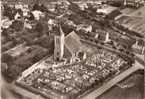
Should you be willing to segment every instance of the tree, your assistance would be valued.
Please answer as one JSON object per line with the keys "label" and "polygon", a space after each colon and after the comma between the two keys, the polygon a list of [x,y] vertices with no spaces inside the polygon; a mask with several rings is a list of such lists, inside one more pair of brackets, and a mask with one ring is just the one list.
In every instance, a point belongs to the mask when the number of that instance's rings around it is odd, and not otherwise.
{"label": "tree", "polygon": [[8,17],[10,20],[14,19],[13,12],[12,13],[12,8],[11,8],[7,5],[6,4],[2,6],[4,7],[3,16],[4,16]]}
{"label": "tree", "polygon": [[10,27],[11,28],[15,30],[16,31],[21,31],[23,29],[24,23],[21,21],[15,20]]}
{"label": "tree", "polygon": [[39,33],[42,33],[43,31],[43,26],[41,22],[38,22],[35,27],[35,31]]}

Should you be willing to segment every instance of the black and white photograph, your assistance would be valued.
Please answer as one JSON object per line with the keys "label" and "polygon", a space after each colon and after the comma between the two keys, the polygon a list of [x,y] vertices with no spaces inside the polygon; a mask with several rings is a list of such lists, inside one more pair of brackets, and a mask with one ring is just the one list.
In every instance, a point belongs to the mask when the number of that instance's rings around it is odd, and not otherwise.
{"label": "black and white photograph", "polygon": [[145,74],[144,70],[145,66],[145,0],[0,0],[0,31],[1,65],[1,86],[1,92],[0,99],[145,99]]}

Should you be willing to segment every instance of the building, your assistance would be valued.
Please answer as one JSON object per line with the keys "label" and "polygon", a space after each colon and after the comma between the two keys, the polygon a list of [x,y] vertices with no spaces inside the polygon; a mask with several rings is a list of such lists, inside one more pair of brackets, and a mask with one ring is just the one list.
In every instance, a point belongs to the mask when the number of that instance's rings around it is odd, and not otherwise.
{"label": "building", "polygon": [[144,0],[107,0],[108,3],[114,5],[125,6],[136,7],[137,8],[144,4]]}
{"label": "building", "polygon": [[130,6],[138,8],[139,7],[144,4],[144,0],[124,0],[124,4],[123,2],[124,6]]}
{"label": "building", "polygon": [[145,25],[145,20],[143,18],[139,17],[131,16],[124,15],[122,16],[116,20],[116,26],[120,28],[121,29],[125,30],[132,35],[138,36],[141,37],[145,37],[145,27],[144,29]]}
{"label": "building", "polygon": [[54,36],[54,45],[55,43],[54,52],[54,60],[58,61],[61,60],[62,60],[64,53],[64,42],[65,44],[64,39],[64,34],[61,28],[62,27],[59,27],[60,31],[57,35]]}
{"label": "building", "polygon": [[1,20],[1,27],[5,29],[9,28],[10,26],[11,24],[12,26],[12,21],[7,18],[5,18]]}
{"label": "building", "polygon": [[[65,46],[67,50],[67,54],[71,55],[69,56],[70,60],[70,63],[77,62],[81,61],[81,58],[79,58],[79,53],[83,51],[82,48],[83,50],[82,42],[81,44],[80,38],[73,30],[72,32],[68,34],[65,38]],[[83,54],[84,56],[85,59],[85,53]],[[83,60],[83,57],[82,58]]]}
{"label": "building", "polygon": [[136,42],[132,47],[132,48],[135,53],[144,55],[145,53],[145,43],[142,41],[136,41]]}
{"label": "building", "polygon": [[81,47],[82,45],[80,41],[80,38],[74,31],[70,33],[65,37],[65,44],[66,48],[70,51],[72,55],[76,53],[81,50]]}
{"label": "building", "polygon": [[123,6],[123,1],[125,0],[107,0],[107,4],[118,7]]}
{"label": "building", "polygon": [[96,10],[98,11],[95,11],[99,14],[103,15],[105,18],[109,19],[113,19],[120,14],[121,14],[121,13],[118,8],[118,7],[111,6],[107,5],[105,5],[101,8]]}
{"label": "building", "polygon": [[69,35],[64,36],[64,31],[63,33],[61,26],[60,28],[60,34],[59,34],[54,37],[54,45],[55,43],[54,48],[54,58],[55,62],[59,62],[58,61],[60,62],[66,60],[64,59],[68,59],[65,61],[69,61],[69,63],[72,63],[80,61],[80,60],[81,59],[84,59],[85,58],[85,54],[84,52],[80,59],[79,60],[78,56],[79,58],[79,53],[82,52],[82,45],[80,39],[80,37],[73,31],[68,34]]}
{"label": "building", "polygon": [[97,9],[97,13],[101,13],[107,15],[111,13],[113,11],[119,8],[107,5],[105,5],[99,9]]}
{"label": "building", "polygon": [[92,28],[93,29],[91,25],[83,24],[81,24],[77,26],[77,31],[81,30],[81,29],[88,33],[88,32],[92,32]]}

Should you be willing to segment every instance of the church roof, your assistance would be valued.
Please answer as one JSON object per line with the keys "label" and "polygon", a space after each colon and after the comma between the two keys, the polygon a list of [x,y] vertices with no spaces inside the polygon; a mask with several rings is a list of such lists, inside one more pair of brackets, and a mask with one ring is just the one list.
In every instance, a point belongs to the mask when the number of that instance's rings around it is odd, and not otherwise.
{"label": "church roof", "polygon": [[81,49],[82,44],[81,43],[80,38],[74,31],[72,32],[65,37],[65,45],[67,49],[72,53],[70,54],[73,54],[77,52]]}

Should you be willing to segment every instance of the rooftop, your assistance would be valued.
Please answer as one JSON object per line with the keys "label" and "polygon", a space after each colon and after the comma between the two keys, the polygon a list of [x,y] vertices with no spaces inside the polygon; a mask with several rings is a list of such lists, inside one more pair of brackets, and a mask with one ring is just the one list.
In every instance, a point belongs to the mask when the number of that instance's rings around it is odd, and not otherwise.
{"label": "rooftop", "polygon": [[119,8],[115,7],[106,5],[100,9],[97,10],[98,13],[103,13],[107,15],[108,14],[109,14],[114,11],[118,9]]}
{"label": "rooftop", "polygon": [[79,51],[80,50],[82,45],[80,41],[78,40],[80,39],[78,35],[73,31],[74,32],[72,32],[65,37],[65,45],[68,50],[73,54]]}
{"label": "rooftop", "polygon": [[126,28],[128,28],[128,29],[137,33],[142,36],[145,36],[145,27],[144,29],[145,25],[145,19],[141,18],[142,17],[130,16],[125,15],[121,16],[118,20],[117,18],[117,23],[121,25]]}

